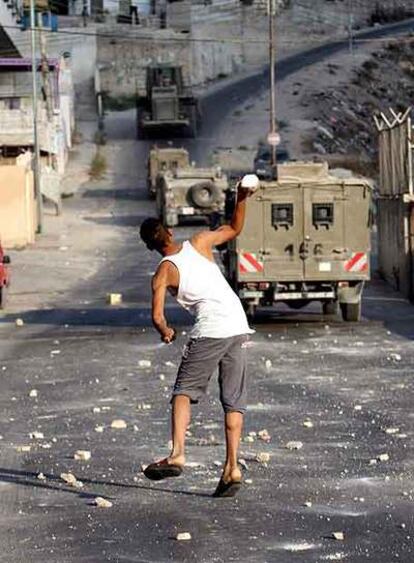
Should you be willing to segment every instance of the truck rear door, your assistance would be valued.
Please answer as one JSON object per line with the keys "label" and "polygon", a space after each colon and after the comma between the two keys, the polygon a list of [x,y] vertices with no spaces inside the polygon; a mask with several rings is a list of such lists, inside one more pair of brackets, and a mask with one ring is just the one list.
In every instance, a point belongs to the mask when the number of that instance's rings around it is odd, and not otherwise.
{"label": "truck rear door", "polygon": [[347,197],[345,187],[341,183],[333,184],[308,185],[304,186],[304,239],[302,245],[304,272],[306,280],[321,280],[340,279],[343,272],[343,262],[347,254],[345,246],[345,212]]}
{"label": "truck rear door", "polygon": [[299,184],[289,184],[287,185],[279,185],[266,189],[262,197],[263,201],[264,216],[263,220],[264,238],[263,258],[265,279],[271,279],[279,281],[303,281],[303,262],[300,257],[300,250],[304,235],[303,212],[303,187]]}

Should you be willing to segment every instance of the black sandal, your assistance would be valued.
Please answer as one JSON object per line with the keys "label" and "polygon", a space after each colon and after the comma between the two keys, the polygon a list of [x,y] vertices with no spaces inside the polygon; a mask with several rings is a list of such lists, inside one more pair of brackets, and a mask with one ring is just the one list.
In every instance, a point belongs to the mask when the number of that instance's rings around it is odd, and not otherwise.
{"label": "black sandal", "polygon": [[165,459],[158,462],[153,463],[147,466],[145,470],[144,469],[144,474],[148,479],[156,481],[166,479],[164,478],[176,477],[181,476],[183,469],[181,466],[167,463],[169,462]]}
{"label": "black sandal", "polygon": [[240,481],[232,481],[226,482],[221,478],[219,482],[215,491],[212,496],[216,498],[227,498],[234,497],[241,488],[242,482]]}

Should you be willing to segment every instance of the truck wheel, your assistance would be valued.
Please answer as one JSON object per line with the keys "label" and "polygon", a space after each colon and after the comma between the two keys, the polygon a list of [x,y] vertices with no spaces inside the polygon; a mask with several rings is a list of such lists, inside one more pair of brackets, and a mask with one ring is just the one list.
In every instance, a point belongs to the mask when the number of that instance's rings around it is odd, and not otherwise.
{"label": "truck wheel", "polygon": [[253,321],[254,318],[256,313],[256,309],[257,307],[254,303],[244,302],[243,305],[246,315],[249,321]]}
{"label": "truck wheel", "polygon": [[338,313],[338,302],[336,301],[326,301],[322,303],[322,308],[324,316],[325,315],[337,315]]}
{"label": "truck wheel", "polygon": [[192,201],[196,207],[205,208],[209,208],[217,201],[220,194],[218,189],[215,183],[211,181],[205,181],[203,182],[199,182],[195,184],[190,188],[189,193],[190,197]]}
{"label": "truck wheel", "polygon": [[0,309],[4,309],[6,305],[7,289],[7,287],[6,286],[2,286],[1,288],[0,286]]}
{"label": "truck wheel", "polygon": [[342,303],[340,304],[342,316],[344,321],[349,322],[359,322],[361,319],[361,302],[356,303]]}

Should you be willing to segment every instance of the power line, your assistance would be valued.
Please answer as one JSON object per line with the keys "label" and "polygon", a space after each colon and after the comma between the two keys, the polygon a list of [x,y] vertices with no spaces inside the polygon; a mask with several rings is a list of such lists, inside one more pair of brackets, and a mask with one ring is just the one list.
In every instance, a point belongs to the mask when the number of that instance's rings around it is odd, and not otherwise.
{"label": "power line", "polygon": [[[237,39],[233,37],[224,37],[220,38],[210,37],[199,38],[183,37],[158,37],[160,36],[126,37],[125,34],[106,32],[98,33],[100,32],[76,31],[62,30],[54,31],[43,28],[41,32],[56,35],[64,35],[67,37],[73,36],[74,37],[80,36],[95,37],[102,39],[120,39],[135,42],[147,41],[163,43],[197,43],[238,44],[268,44],[267,40],[249,38]],[[400,35],[392,35],[382,38],[354,38],[354,43],[385,43],[394,40],[405,41],[412,41],[413,37],[406,37]],[[279,40],[278,44],[293,44],[297,45],[297,38],[290,40]],[[326,44],[326,38],[311,43],[316,46]],[[20,26],[15,26],[1,25],[5,29],[10,29],[21,30]],[[346,40],[346,36],[337,39],[337,41]],[[28,27],[25,31],[31,31],[32,27]],[[401,33],[409,33],[408,30]]]}

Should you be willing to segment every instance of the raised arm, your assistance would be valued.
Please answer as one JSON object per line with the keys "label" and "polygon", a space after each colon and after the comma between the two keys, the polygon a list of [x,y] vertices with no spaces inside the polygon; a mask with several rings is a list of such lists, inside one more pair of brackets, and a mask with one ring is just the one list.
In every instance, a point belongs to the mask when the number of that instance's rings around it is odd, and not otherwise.
{"label": "raised arm", "polygon": [[175,268],[170,262],[163,262],[159,267],[152,280],[152,321],[154,326],[160,334],[163,342],[168,343],[172,342],[175,337],[175,330],[169,327],[165,315],[165,301],[167,288],[171,285],[171,268]]}
{"label": "raised arm", "polygon": [[213,231],[203,231],[197,234],[192,238],[192,242],[197,249],[201,252],[210,254],[212,247],[220,245],[236,238],[241,232],[244,225],[246,209],[246,200],[252,192],[244,188],[239,183],[238,187],[236,204],[232,218],[229,224],[224,225]]}

